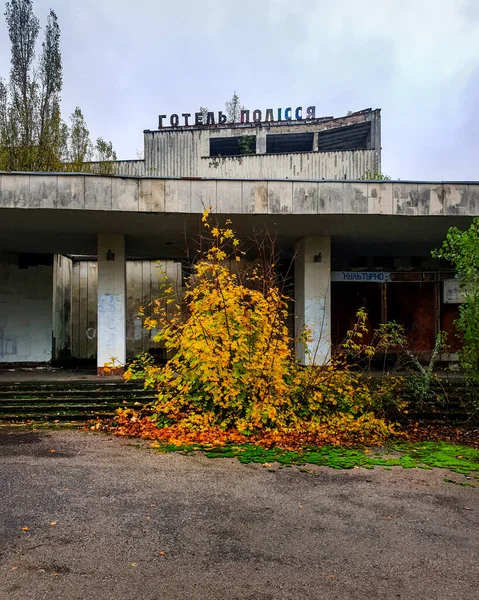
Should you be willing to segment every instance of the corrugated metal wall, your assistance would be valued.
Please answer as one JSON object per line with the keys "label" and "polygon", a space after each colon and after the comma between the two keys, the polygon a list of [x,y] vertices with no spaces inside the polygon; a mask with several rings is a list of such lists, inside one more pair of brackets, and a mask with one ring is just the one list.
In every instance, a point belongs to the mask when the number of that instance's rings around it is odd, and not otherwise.
{"label": "corrugated metal wall", "polygon": [[141,160],[136,161],[134,160],[129,160],[125,161],[115,161],[115,173],[119,175],[141,177],[146,175],[145,166],[145,161]]}
{"label": "corrugated metal wall", "polygon": [[[124,161],[115,161],[113,164],[113,174],[124,176],[141,177],[146,175],[145,164],[144,160],[126,160]],[[99,172],[100,163],[94,161],[89,163],[90,167],[92,173],[98,174]]]}
{"label": "corrugated metal wall", "polygon": [[[71,304],[71,314],[64,313],[57,320],[56,329],[64,338],[63,347],[67,346],[66,340],[71,336],[71,357],[78,359],[95,359],[97,351],[97,261],[74,261],[71,268],[71,282],[64,268],[58,272],[59,277],[55,284],[57,303],[62,303],[67,296]],[[146,307],[159,296],[162,276],[167,275],[176,289],[181,295],[182,273],[180,263],[169,260],[162,261],[141,260],[126,262],[127,322],[127,357],[131,358],[140,353],[158,345],[153,342],[155,332],[143,330],[143,319],[138,316],[139,307]],[[64,352],[62,357],[57,354],[56,359],[67,358]]]}
{"label": "corrugated metal wall", "polygon": [[168,177],[198,177],[205,176],[200,170],[201,156],[209,154],[209,149],[202,143],[206,137],[209,142],[209,136],[206,131],[188,130],[189,131],[153,132],[145,134],[145,168],[149,176]]}
{"label": "corrugated metal wall", "polygon": [[145,134],[145,171],[148,176],[169,177],[243,178],[248,179],[278,178],[303,179],[362,179],[367,171],[374,172],[379,171],[378,156],[376,150],[364,150],[333,152],[322,152],[271,154],[258,154],[250,156],[232,157],[209,157],[209,135],[207,131],[189,130],[188,131],[152,132]]}
{"label": "corrugated metal wall", "polygon": [[200,170],[201,176],[219,178],[271,179],[285,177],[292,179],[311,179],[315,180],[326,179],[362,179],[367,171],[376,172],[376,165],[375,152],[371,150],[350,151],[321,153],[298,153],[259,155],[238,157],[210,158],[200,158]]}

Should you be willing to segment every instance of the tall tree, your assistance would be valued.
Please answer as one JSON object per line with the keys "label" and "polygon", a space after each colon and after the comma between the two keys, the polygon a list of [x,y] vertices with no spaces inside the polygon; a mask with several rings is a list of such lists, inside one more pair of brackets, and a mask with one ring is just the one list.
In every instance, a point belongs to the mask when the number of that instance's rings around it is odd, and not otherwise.
{"label": "tall tree", "polygon": [[226,113],[228,122],[234,123],[240,121],[241,111],[244,107],[241,105],[239,97],[236,91],[234,91],[231,100],[225,102]]}
{"label": "tall tree", "polygon": [[106,142],[101,136],[96,140],[95,149],[95,153],[94,155],[95,159],[98,163],[98,167],[97,172],[100,174],[112,174],[114,171],[114,163],[117,159],[117,155],[112,146],[112,142]]}
{"label": "tall tree", "polygon": [[39,20],[34,14],[31,0],[14,0],[7,2],[5,15],[11,47],[11,66],[9,83],[0,82],[0,153],[1,167],[10,170],[26,170],[47,171],[61,168],[62,155],[65,138],[60,115],[60,93],[62,85],[62,63],[59,43],[60,39],[60,30],[56,14],[52,10],[48,15],[41,55],[37,69],[34,64],[36,44],[40,28]]}
{"label": "tall tree", "polygon": [[[90,170],[87,163],[92,157],[92,146],[81,110],[77,107],[72,115],[70,128],[62,121],[60,108],[63,77],[62,60],[60,46],[60,29],[55,12],[51,9],[47,18],[41,53],[38,61],[35,65],[35,48],[40,29],[39,19],[34,15],[32,0],[13,0],[7,2],[5,14],[11,46],[11,70],[8,84],[0,78],[0,170],[54,171],[59,170]],[[97,144],[103,170],[112,168],[112,163],[116,158],[112,145],[99,138]]]}
{"label": "tall tree", "polygon": [[70,129],[69,133],[67,163],[69,171],[83,171],[88,170],[85,164],[92,160],[92,146],[90,138],[90,134],[80,107],[76,107],[70,118]]}
{"label": "tall tree", "polygon": [[35,55],[35,46],[40,27],[39,22],[33,13],[31,0],[14,0],[6,4],[5,14],[11,46],[11,61],[10,80],[8,88],[2,81],[2,124],[1,139],[3,148],[2,156],[5,163],[4,168],[13,169],[25,168],[30,169],[33,161],[35,118],[35,107],[37,99],[37,86],[32,71],[32,67]]}
{"label": "tall tree", "polygon": [[48,17],[45,32],[45,40],[42,45],[42,53],[39,68],[39,88],[40,88],[37,119],[38,123],[38,149],[37,166],[42,170],[49,171],[57,167],[62,158],[63,149],[62,144],[64,140],[61,132],[62,126],[60,114],[60,94],[63,82],[62,63],[60,48],[60,30],[56,14],[51,10]]}
{"label": "tall tree", "polygon": [[207,124],[208,108],[206,107],[200,106],[198,112],[200,112],[202,115],[202,124],[205,125]]}

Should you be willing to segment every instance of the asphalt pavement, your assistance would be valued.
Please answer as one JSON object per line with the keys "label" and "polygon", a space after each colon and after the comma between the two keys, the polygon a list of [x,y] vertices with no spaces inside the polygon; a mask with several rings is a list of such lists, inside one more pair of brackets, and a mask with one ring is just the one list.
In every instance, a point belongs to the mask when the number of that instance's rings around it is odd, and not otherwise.
{"label": "asphalt pavement", "polygon": [[159,454],[142,443],[103,434],[75,430],[51,431],[0,430],[0,600],[269,600],[334,599],[477,600],[479,596],[479,489],[444,482],[445,477],[461,481],[461,477],[442,470],[356,469],[341,471],[311,465],[306,473],[295,467],[243,465],[234,459],[208,459],[201,455]]}

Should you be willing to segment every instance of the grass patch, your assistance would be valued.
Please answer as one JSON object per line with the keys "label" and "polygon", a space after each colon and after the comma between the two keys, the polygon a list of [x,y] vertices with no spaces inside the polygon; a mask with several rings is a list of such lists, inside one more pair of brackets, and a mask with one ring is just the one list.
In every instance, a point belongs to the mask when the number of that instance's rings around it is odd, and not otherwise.
{"label": "grass patch", "polygon": [[165,443],[153,442],[151,447],[162,452],[180,452],[187,454],[200,450],[209,458],[236,458],[243,463],[278,463],[285,466],[311,464],[338,469],[348,469],[359,467],[371,469],[379,465],[389,470],[392,466],[400,466],[404,468],[421,468],[425,469],[442,468],[464,475],[479,471],[479,449],[442,442],[422,442],[416,443],[400,442],[384,448],[380,452],[378,449],[350,448],[326,446],[319,448],[306,447],[301,451],[288,451],[275,448],[268,449],[250,444],[239,445],[227,444],[223,446],[199,445],[191,445],[179,446]]}

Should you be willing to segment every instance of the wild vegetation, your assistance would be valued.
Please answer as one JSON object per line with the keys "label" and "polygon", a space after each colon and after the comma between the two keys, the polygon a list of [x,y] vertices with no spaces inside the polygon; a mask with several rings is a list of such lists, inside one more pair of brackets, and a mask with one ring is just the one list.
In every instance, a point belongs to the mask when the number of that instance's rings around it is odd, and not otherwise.
{"label": "wild vegetation", "polygon": [[459,317],[456,322],[457,329],[462,339],[462,345],[459,351],[460,362],[468,383],[469,391],[468,398],[471,410],[477,413],[479,409],[479,218],[475,217],[468,230],[462,231],[456,227],[450,228],[441,248],[433,253],[434,257],[451,262],[454,266],[458,278],[463,300],[459,307]]}
{"label": "wild vegetation", "polygon": [[[282,290],[273,262],[247,263],[229,220],[223,226],[211,223],[211,215],[204,211],[202,247],[182,297],[175,297],[171,283],[164,277],[162,296],[155,301],[151,315],[144,314],[145,327],[156,330],[155,340],[164,347],[169,357],[165,365],[156,365],[150,355],[142,355],[130,364],[125,375],[127,379],[143,378],[146,386],[157,390],[157,399],[153,405],[139,411],[128,409],[118,411],[117,426],[123,432],[132,426],[150,437],[182,443],[214,440],[244,442],[250,436],[258,436],[269,444],[294,444],[299,438],[305,443],[381,444],[390,436],[401,435],[393,420],[408,411],[408,402],[403,398],[404,380],[400,377],[373,377],[367,373],[372,361],[386,356],[389,349],[404,344],[404,331],[395,323],[383,324],[375,331],[370,344],[364,342],[368,333],[367,315],[362,309],[357,312],[357,320],[327,365],[300,366],[295,359],[294,341],[287,326],[290,300]],[[299,334],[304,343],[310,338],[311,332],[306,329]]]}

